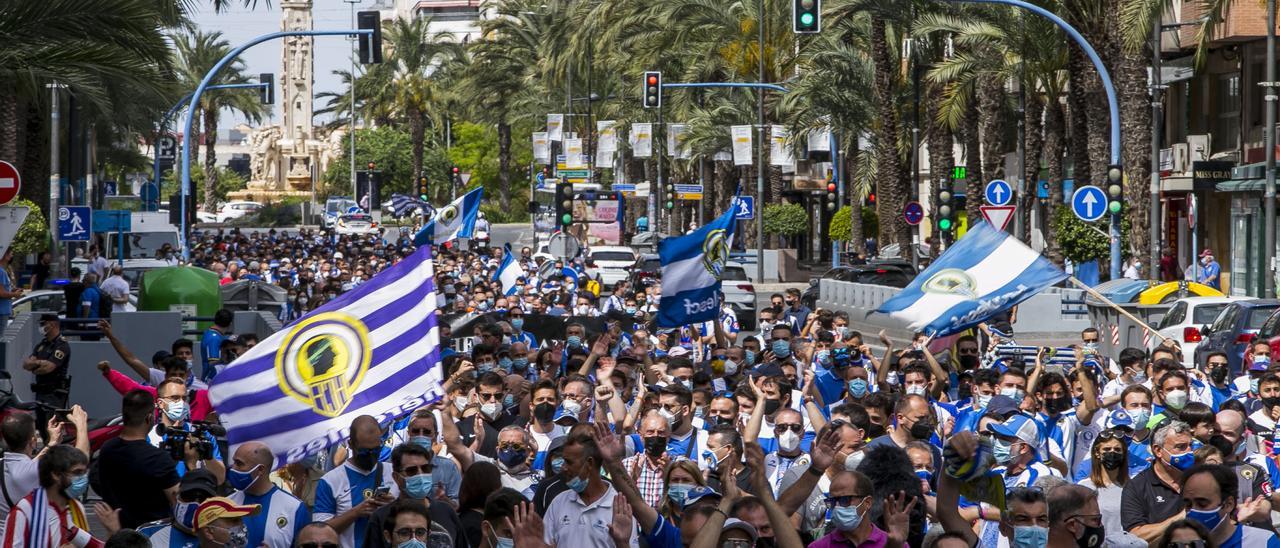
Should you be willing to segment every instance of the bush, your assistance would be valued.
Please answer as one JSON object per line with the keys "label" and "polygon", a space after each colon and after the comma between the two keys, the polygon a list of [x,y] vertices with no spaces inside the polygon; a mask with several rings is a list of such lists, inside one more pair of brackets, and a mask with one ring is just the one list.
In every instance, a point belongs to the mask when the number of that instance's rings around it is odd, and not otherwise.
{"label": "bush", "polygon": [[504,210],[497,202],[481,204],[480,210],[489,222],[494,224],[525,223],[529,222],[529,214],[522,204],[518,204],[513,200],[512,206],[511,210]]}
{"label": "bush", "polygon": [[[828,235],[832,240],[847,241],[851,240],[851,218],[849,206],[843,206],[831,220],[828,227]],[[878,219],[873,208],[861,207],[861,219],[864,236],[878,233]]]}
{"label": "bush", "polygon": [[[1106,234],[1109,230],[1106,218],[1095,223],[1086,223],[1075,216],[1070,207],[1060,206],[1055,209],[1052,219],[1058,241],[1065,257],[1078,264],[1096,259],[1107,260],[1110,255],[1109,238]],[[1130,228],[1126,217],[1122,216],[1121,229],[1121,250],[1129,249],[1126,244]]]}
{"label": "bush", "polygon": [[775,204],[764,207],[763,214],[764,233],[772,235],[793,236],[804,234],[808,231],[808,214],[803,207],[797,204]]}
{"label": "bush", "polygon": [[26,199],[19,199],[12,205],[28,207],[30,211],[11,243],[11,248],[16,258],[48,249],[51,235],[46,222],[45,215],[36,203]]}

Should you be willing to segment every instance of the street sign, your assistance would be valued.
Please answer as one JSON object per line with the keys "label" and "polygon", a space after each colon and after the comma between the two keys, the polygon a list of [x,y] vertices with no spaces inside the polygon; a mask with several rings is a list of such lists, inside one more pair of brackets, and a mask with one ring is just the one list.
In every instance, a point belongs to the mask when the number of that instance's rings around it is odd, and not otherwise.
{"label": "street sign", "polygon": [[159,204],[158,186],[152,182],[148,182],[141,185],[140,196],[145,211],[157,211]]}
{"label": "street sign", "polygon": [[0,205],[7,204],[15,199],[19,192],[21,184],[21,177],[16,167],[9,163],[4,161],[0,161]]}
{"label": "street sign", "polygon": [[735,219],[742,220],[754,219],[754,197],[750,196],[741,196],[738,198],[737,209],[735,215]]}
{"label": "street sign", "polygon": [[25,219],[30,212],[30,208],[22,206],[0,208],[0,255],[2,255],[10,246]]}
{"label": "street sign", "polygon": [[58,241],[89,241],[91,230],[91,208],[87,206],[59,206],[58,211]]}
{"label": "street sign", "polygon": [[165,160],[172,161],[176,159],[177,147],[177,142],[175,138],[171,136],[161,136],[158,141],[156,146],[157,150],[157,157],[163,161]]}
{"label": "street sign", "polygon": [[536,176],[537,187],[542,187],[545,183],[546,177],[544,172],[538,172]]}
{"label": "street sign", "polygon": [[1105,192],[1097,186],[1082,186],[1073,192],[1071,200],[1072,209],[1076,216],[1085,222],[1093,222],[1103,217],[1108,208],[1108,202]]}
{"label": "street sign", "polygon": [[701,200],[703,197],[703,185],[699,184],[674,184],[673,187],[676,193],[676,198],[679,200]]}
{"label": "street sign", "polygon": [[1003,206],[1008,204],[1012,199],[1012,187],[1006,181],[997,179],[990,182],[986,185],[984,193],[986,201],[990,204],[996,206]]}
{"label": "street sign", "polygon": [[588,178],[591,174],[591,170],[587,169],[564,169],[557,171],[558,176],[562,178]]}
{"label": "street sign", "polygon": [[92,222],[91,224],[93,233],[114,232],[130,232],[132,215],[130,211],[126,210],[94,210],[92,213]]}
{"label": "street sign", "polygon": [[1006,230],[1007,225],[1012,218],[1016,210],[1016,206],[996,206],[987,205],[979,207],[981,213],[988,224],[1002,231]]}
{"label": "street sign", "polygon": [[924,215],[924,210],[922,205],[918,202],[913,201],[906,204],[904,208],[903,217],[909,225],[917,225],[922,222]]}
{"label": "street sign", "polygon": [[548,243],[548,252],[555,257],[562,259],[569,259],[577,256],[581,248],[579,241],[571,235],[561,232],[559,232],[552,235]]}

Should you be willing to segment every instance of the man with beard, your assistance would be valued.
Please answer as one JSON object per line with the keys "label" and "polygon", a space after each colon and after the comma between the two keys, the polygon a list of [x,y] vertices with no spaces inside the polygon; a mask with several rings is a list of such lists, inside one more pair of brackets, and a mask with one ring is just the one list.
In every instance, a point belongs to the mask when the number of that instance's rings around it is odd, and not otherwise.
{"label": "man with beard", "polygon": [[[879,445],[892,445],[904,450],[911,441],[922,441],[929,444],[937,425],[933,407],[925,397],[917,394],[908,394],[899,399],[894,411],[895,426],[886,434],[868,442],[865,451]],[[930,444],[934,454],[934,462],[942,462],[941,450],[937,446]]]}

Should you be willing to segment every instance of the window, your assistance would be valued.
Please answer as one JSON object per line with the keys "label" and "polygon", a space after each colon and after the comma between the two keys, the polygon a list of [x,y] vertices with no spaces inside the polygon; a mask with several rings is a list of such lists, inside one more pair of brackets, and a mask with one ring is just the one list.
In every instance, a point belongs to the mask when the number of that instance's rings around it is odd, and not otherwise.
{"label": "window", "polygon": [[1182,323],[1185,317],[1187,306],[1186,302],[1178,302],[1173,306],[1162,320],[1157,328],[1162,329],[1178,325]]}
{"label": "window", "polygon": [[1240,119],[1241,99],[1240,78],[1238,73],[1219,74],[1214,84],[1214,110],[1217,114],[1213,128],[1213,151],[1229,151],[1238,149],[1240,144]]}
{"label": "window", "polygon": [[1227,305],[1223,302],[1218,304],[1213,304],[1201,305],[1194,308],[1192,325],[1205,325],[1211,323]]}
{"label": "window", "polygon": [[1229,306],[1217,317],[1210,329],[1211,332],[1217,332],[1227,329],[1234,323],[1239,307],[1237,306]]}
{"label": "window", "polygon": [[1276,307],[1256,307],[1251,309],[1245,329],[1252,330],[1258,330],[1267,319],[1276,309]]}

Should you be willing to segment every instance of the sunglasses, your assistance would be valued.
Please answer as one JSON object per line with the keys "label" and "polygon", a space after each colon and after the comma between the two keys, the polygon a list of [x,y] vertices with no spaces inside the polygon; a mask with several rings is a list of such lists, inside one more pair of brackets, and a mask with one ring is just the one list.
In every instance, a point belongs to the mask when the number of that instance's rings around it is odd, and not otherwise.
{"label": "sunglasses", "polygon": [[799,433],[803,432],[803,426],[800,424],[776,424],[774,428],[776,432],[784,432],[790,429],[792,432]]}
{"label": "sunglasses", "polygon": [[340,548],[340,544],[329,542],[308,542],[297,544],[298,548]]}

